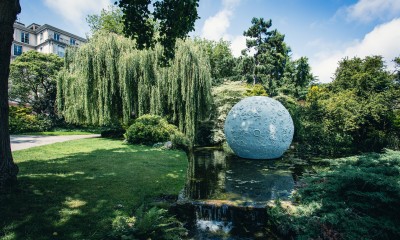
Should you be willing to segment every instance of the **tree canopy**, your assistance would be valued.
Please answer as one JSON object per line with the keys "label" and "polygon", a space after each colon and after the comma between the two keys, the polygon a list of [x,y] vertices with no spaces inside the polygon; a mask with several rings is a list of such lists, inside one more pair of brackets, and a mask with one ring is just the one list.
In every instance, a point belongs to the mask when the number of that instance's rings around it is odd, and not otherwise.
{"label": "tree canopy", "polygon": [[195,41],[203,45],[204,49],[205,49],[210,61],[211,73],[213,79],[213,83],[221,79],[236,75],[235,67],[236,65],[236,61],[234,57],[230,48],[230,42],[221,39],[218,41],[203,39],[195,39]]}
{"label": "tree canopy", "polygon": [[305,130],[304,135],[306,144],[315,144],[327,149],[333,153],[345,153],[357,151],[378,151],[387,146],[393,144],[393,139],[398,139],[399,130],[396,130],[395,118],[398,95],[393,75],[387,70],[384,62],[382,56],[368,56],[363,59],[356,57],[351,59],[345,58],[340,61],[332,83],[319,86],[312,87],[307,95],[306,106],[302,121]]}
{"label": "tree canopy", "polygon": [[[157,42],[161,44],[164,48],[163,55],[163,59],[166,61],[174,57],[174,51],[176,40],[185,38],[188,32],[194,30],[194,23],[198,18],[197,9],[199,0],[160,0],[153,3],[150,9],[151,0],[119,0],[118,5],[122,10],[123,14],[124,30],[125,35],[136,40],[137,47],[141,49],[154,47]],[[155,37],[155,32],[156,26],[159,36]],[[156,21],[157,26],[154,25]]]}
{"label": "tree canopy", "polygon": [[24,105],[29,104],[37,114],[43,114],[51,117],[55,117],[56,83],[56,77],[63,65],[63,59],[54,54],[45,54],[35,51],[29,51],[24,53],[15,59],[11,64],[10,79],[12,86],[10,93],[10,99]]}
{"label": "tree canopy", "polygon": [[181,40],[177,41],[176,53],[177,57],[170,62],[169,67],[163,68],[158,65],[158,59],[162,58],[162,48],[158,45],[152,50],[137,50],[133,41],[118,35],[105,32],[99,32],[92,37],[88,43],[77,49],[68,49],[66,55],[66,69],[61,75],[58,81],[58,107],[68,122],[101,125],[119,124],[121,122],[127,125],[133,112],[136,117],[146,114],[165,116],[170,122],[174,124],[193,141],[196,135],[199,122],[203,119],[207,118],[211,104],[211,79],[209,63],[204,51],[199,45],[190,40],[185,41]]}
{"label": "tree canopy", "polygon": [[100,14],[95,14],[89,15],[85,18],[90,28],[92,34],[99,30],[108,31],[113,33],[122,34],[123,34],[124,30],[123,15],[122,10],[116,6],[111,5],[106,9],[102,9]]}
{"label": "tree canopy", "polygon": [[246,42],[247,48],[242,51],[242,55],[238,60],[236,68],[238,73],[244,76],[248,82],[252,81],[253,85],[257,83],[263,84],[267,91],[269,96],[276,96],[280,94],[289,95],[297,99],[304,99],[308,88],[314,80],[314,76],[312,75],[310,66],[306,57],[302,57],[293,61],[290,55],[291,50],[284,40],[285,36],[275,29],[271,31],[272,21],[261,18],[252,18],[252,25],[243,35],[247,37]]}
{"label": "tree canopy", "polygon": [[253,71],[253,84],[258,83],[262,83],[266,84],[270,94],[275,94],[276,84],[282,79],[287,61],[288,61],[290,49],[283,40],[285,36],[276,30],[269,30],[272,25],[272,20],[265,21],[263,18],[253,18],[251,22],[252,26],[248,30],[244,32],[244,36],[248,37],[246,41],[247,53],[254,52],[253,56],[254,60]]}

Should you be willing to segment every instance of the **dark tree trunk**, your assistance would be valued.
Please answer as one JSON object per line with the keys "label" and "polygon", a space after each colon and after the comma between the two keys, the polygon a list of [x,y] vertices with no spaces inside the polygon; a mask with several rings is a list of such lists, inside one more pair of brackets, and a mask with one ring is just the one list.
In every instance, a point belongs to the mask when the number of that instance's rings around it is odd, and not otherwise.
{"label": "dark tree trunk", "polygon": [[9,111],[8,100],[8,83],[11,48],[13,37],[13,25],[16,19],[17,14],[21,12],[19,0],[1,0],[0,3],[0,193],[8,186],[15,182],[18,171],[18,168],[13,161],[10,145],[9,127],[8,116]]}

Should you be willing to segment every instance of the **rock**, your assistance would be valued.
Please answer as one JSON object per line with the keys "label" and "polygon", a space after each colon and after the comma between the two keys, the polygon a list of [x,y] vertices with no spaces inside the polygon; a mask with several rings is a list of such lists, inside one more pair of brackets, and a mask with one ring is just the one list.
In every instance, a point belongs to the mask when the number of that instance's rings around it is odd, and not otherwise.
{"label": "rock", "polygon": [[164,143],[164,148],[169,149],[170,149],[174,146],[173,145],[171,141],[168,141]]}
{"label": "rock", "polygon": [[152,148],[153,147],[154,148],[159,148],[164,146],[165,145],[161,142],[160,142],[153,144]]}

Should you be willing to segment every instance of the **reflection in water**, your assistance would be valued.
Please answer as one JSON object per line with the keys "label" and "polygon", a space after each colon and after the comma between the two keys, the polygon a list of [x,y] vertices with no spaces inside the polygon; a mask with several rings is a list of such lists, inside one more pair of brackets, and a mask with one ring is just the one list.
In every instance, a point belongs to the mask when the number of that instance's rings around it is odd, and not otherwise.
{"label": "reflection in water", "polygon": [[265,225],[268,219],[266,205],[270,200],[279,199],[286,200],[294,189],[296,177],[304,170],[308,163],[296,157],[291,152],[286,152],[282,159],[274,160],[249,160],[226,154],[221,150],[203,148],[188,153],[189,161],[186,185],[180,200],[181,204],[181,210],[180,217],[185,218],[183,222],[191,222],[190,228],[193,239],[235,240],[260,239],[272,239],[271,235],[265,235]]}
{"label": "reflection in water", "polygon": [[223,200],[239,202],[252,205],[259,203],[264,203],[270,200],[277,199],[287,199],[294,187],[294,180],[291,172],[288,168],[276,167],[276,160],[252,160],[244,159],[234,156],[227,156],[222,150],[203,150],[195,151],[189,154],[189,166],[187,179],[187,183],[185,189],[185,198],[193,200]]}

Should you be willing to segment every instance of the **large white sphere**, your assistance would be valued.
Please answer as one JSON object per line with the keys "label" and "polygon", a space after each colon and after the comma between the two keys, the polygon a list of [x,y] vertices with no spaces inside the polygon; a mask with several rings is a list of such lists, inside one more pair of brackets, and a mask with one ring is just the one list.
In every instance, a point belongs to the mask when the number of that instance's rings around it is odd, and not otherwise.
{"label": "large white sphere", "polygon": [[232,150],[240,157],[254,159],[270,159],[279,158],[289,147],[293,139],[294,127],[292,119],[288,111],[280,102],[268,97],[256,96],[246,98],[237,103],[229,112],[225,122],[224,130],[227,141]]}

